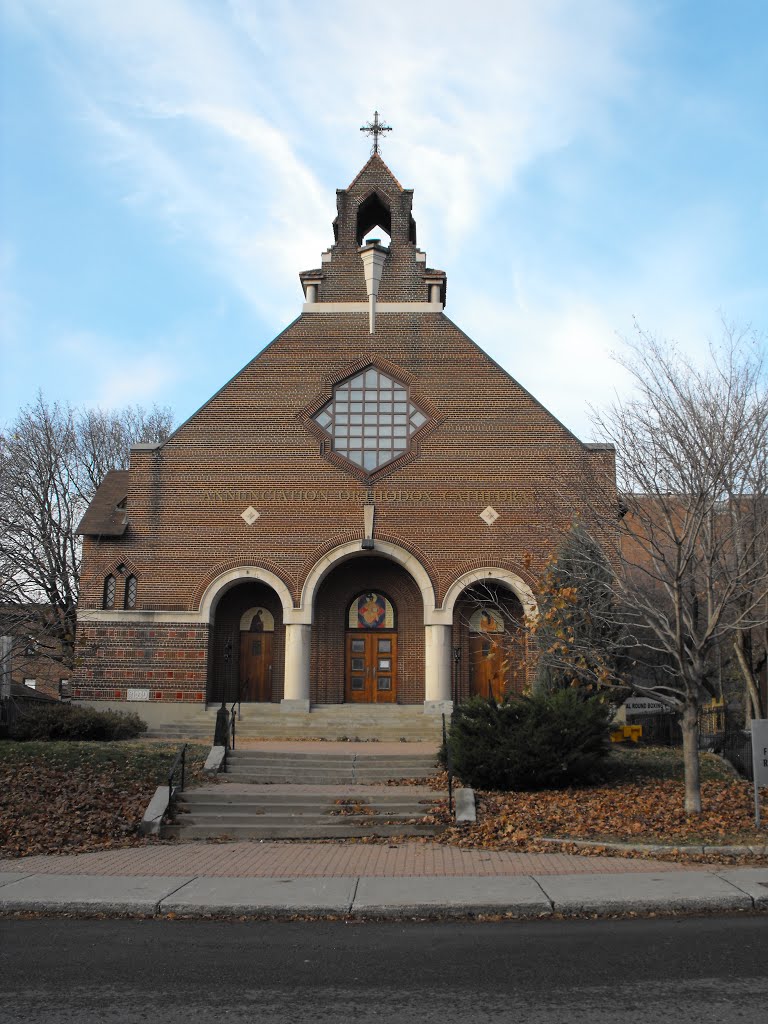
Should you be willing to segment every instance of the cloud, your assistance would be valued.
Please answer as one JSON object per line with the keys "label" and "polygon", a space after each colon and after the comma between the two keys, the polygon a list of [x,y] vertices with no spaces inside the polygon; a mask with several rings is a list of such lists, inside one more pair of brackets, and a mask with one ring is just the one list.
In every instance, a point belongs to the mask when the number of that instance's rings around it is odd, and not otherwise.
{"label": "cloud", "polygon": [[[117,409],[129,404],[149,404],[163,401],[163,394],[184,375],[184,367],[171,351],[175,346],[165,340],[158,340],[152,346],[153,351],[145,352],[137,351],[142,347],[135,343],[81,331],[61,335],[54,342],[52,348],[65,358],[69,371],[85,380],[90,392],[82,404],[108,409]],[[130,359],[126,358],[127,352],[131,353]]]}
{"label": "cloud", "polygon": [[23,5],[25,20],[48,42],[59,72],[67,77],[88,125],[106,142],[107,166],[131,199],[219,273],[263,315],[271,318],[299,298],[295,273],[315,264],[330,240],[329,184],[309,168],[324,167],[326,175],[351,177],[365,153],[356,123],[379,106],[396,123],[391,145],[392,160],[406,182],[424,185],[419,194],[420,235],[446,260],[456,253],[528,165],[599,123],[602,104],[628,84],[624,52],[637,27],[632,4],[615,0],[574,5],[565,0],[445,2],[439,12],[401,0],[390,2],[385,16],[349,0],[337,0],[321,13],[302,2],[233,0],[227,5],[169,0],[135,0],[130,4],[95,3],[91,0],[31,0]]}
{"label": "cloud", "polygon": [[[582,437],[589,437],[586,403],[599,403],[623,381],[609,353],[621,344],[616,330],[630,332],[634,313],[648,329],[683,339],[717,331],[714,307],[728,304],[723,285],[728,240],[739,236],[727,208],[692,204],[679,184],[684,173],[660,160],[650,184],[637,169],[638,142],[616,114],[637,111],[649,85],[656,85],[656,106],[643,112],[650,121],[669,100],[643,58],[661,15],[634,0],[474,0],[444,0],[439,9],[400,0],[369,10],[354,0],[334,0],[322,10],[300,0],[135,0],[130,4],[82,0],[7,0],[18,28],[35,39],[83,131],[83,154],[100,175],[99,187],[136,211],[149,245],[171,243],[275,328],[292,319],[301,307],[297,271],[319,265],[319,253],[331,243],[334,188],[348,184],[368,153],[358,128],[377,108],[394,128],[383,153],[404,186],[415,188],[419,241],[432,264],[449,271],[449,315]],[[175,371],[148,358],[147,382]],[[102,367],[99,390],[118,395]],[[753,289],[748,301],[765,308],[766,292]],[[631,187],[647,188],[637,209]],[[650,140],[670,129],[660,120]]]}

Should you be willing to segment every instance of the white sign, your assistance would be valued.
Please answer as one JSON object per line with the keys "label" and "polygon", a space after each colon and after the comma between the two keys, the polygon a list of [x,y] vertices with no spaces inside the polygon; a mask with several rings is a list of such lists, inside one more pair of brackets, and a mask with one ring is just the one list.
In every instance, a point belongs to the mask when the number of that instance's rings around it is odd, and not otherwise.
{"label": "white sign", "polygon": [[759,788],[768,786],[768,719],[759,719],[751,721],[752,754],[754,782],[755,816],[756,827],[760,828],[760,799]]}
{"label": "white sign", "polygon": [[660,702],[649,698],[641,697],[634,697],[626,700],[624,707],[627,715],[636,715],[643,714],[648,715],[669,714],[673,713],[671,708]]}
{"label": "white sign", "polygon": [[751,724],[752,734],[752,746],[753,764],[755,784],[760,787],[768,787],[768,719],[753,720]]}
{"label": "white sign", "polygon": [[149,689],[127,688],[127,701],[149,701],[150,697],[150,693]]}

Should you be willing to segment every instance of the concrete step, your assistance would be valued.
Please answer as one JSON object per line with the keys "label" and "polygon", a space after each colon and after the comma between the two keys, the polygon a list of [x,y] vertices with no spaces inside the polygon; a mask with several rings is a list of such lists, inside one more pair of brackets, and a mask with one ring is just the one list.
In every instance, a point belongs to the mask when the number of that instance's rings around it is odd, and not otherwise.
{"label": "concrete step", "polygon": [[[240,716],[236,721],[236,736],[245,739],[350,739],[392,741],[427,741],[439,743],[441,738],[442,720],[440,715],[425,713],[422,705],[395,705],[389,706],[340,704],[315,706],[310,712],[286,710],[279,704],[243,704]],[[217,707],[204,708],[180,705],[169,710],[164,721],[151,721],[147,736],[151,737],[209,739],[213,736]]]}
{"label": "concrete step", "polygon": [[384,813],[401,810],[408,813],[425,813],[432,806],[441,799],[441,795],[436,793],[434,799],[419,797],[409,799],[403,796],[390,796],[377,794],[371,797],[366,794],[340,797],[318,797],[310,794],[306,795],[271,796],[264,794],[238,794],[218,796],[211,794],[196,795],[192,790],[178,797],[177,806],[180,811],[196,812],[209,809],[229,808],[236,812],[242,809],[255,808],[297,810],[308,809],[316,813],[323,812],[346,805],[362,804],[368,807],[372,807]]}
{"label": "concrete step", "polygon": [[[379,783],[399,778],[422,778],[435,772],[434,755],[414,754],[364,754],[334,750],[323,753],[315,749],[306,751],[249,750],[230,752],[219,784],[200,791],[189,790],[178,796],[174,822],[162,828],[162,836],[188,838],[317,838],[410,835],[434,835],[440,827],[423,820],[431,814],[443,794],[411,786],[386,788],[371,786],[371,792],[354,792],[345,787]],[[254,787],[250,792],[231,789],[239,783]],[[265,782],[288,787],[281,791],[270,791]]]}
{"label": "concrete step", "polygon": [[232,751],[227,755],[225,774],[226,780],[246,783],[303,784],[323,785],[386,782],[390,780],[428,777],[437,771],[434,755],[341,755],[337,753],[321,754],[317,752]]}
{"label": "concrete step", "polygon": [[162,828],[162,836],[189,839],[222,837],[276,839],[303,838],[349,838],[367,836],[435,835],[441,827],[423,820],[434,811],[443,794],[436,792],[433,797],[417,793],[414,797],[404,792],[345,795],[303,793],[297,794],[239,793],[197,792],[193,790],[179,795],[174,821]]}
{"label": "concrete step", "polygon": [[401,824],[391,825],[377,824],[370,826],[351,825],[345,824],[336,827],[324,825],[298,824],[280,826],[236,825],[229,824],[225,826],[196,825],[187,827],[180,825],[163,825],[162,838],[199,839],[217,838],[222,839],[307,839],[406,836],[433,836],[440,830],[434,825],[411,825]]}
{"label": "concrete step", "polygon": [[353,763],[384,767],[433,766],[436,760],[435,756],[428,754],[398,755],[394,754],[342,753],[337,752],[325,754],[316,749],[306,752],[301,751],[257,750],[250,749],[228,751],[228,760],[239,763],[303,763],[307,762],[328,764],[335,767]]}
{"label": "concrete step", "polygon": [[410,773],[403,775],[395,773],[370,774],[358,773],[311,773],[264,773],[226,772],[225,777],[226,781],[245,784],[300,785],[312,784],[317,785],[339,785],[372,784],[415,778],[427,777],[422,775],[414,776]]}
{"label": "concrete step", "polygon": [[344,823],[361,824],[422,824],[423,813],[405,813],[365,811],[355,814],[332,814],[318,815],[315,809],[309,809],[301,814],[293,810],[285,813],[265,812],[259,814],[257,810],[201,813],[197,812],[186,815],[177,815],[174,822],[185,827],[201,825],[255,825],[260,827],[269,826],[300,825],[325,826],[332,828]]}

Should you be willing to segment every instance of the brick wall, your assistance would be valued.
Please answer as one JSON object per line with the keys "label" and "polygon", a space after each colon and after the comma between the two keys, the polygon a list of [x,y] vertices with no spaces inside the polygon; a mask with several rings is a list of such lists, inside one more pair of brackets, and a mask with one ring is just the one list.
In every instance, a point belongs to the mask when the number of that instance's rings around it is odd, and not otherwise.
{"label": "brick wall", "polygon": [[126,700],[128,689],[148,689],[150,701],[205,700],[207,672],[208,627],[204,625],[190,626],[184,623],[166,623],[155,625],[133,625],[121,623],[82,623],[78,629],[78,659],[73,696],[88,699]]}

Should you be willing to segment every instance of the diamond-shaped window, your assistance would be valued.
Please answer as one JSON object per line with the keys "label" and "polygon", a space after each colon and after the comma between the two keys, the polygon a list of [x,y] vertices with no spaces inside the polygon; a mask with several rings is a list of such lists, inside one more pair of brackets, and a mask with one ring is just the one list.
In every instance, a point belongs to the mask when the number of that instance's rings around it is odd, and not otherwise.
{"label": "diamond-shaped window", "polygon": [[408,450],[412,435],[427,421],[427,416],[410,400],[407,387],[374,367],[370,367],[336,386],[333,397],[313,418],[331,437],[334,451],[368,472],[373,472]]}

